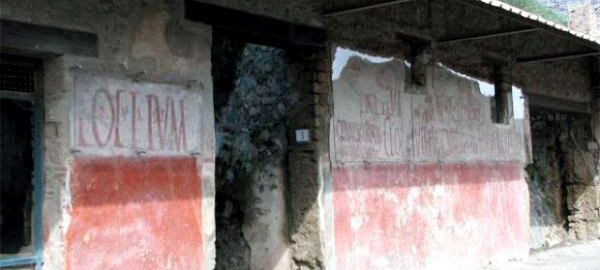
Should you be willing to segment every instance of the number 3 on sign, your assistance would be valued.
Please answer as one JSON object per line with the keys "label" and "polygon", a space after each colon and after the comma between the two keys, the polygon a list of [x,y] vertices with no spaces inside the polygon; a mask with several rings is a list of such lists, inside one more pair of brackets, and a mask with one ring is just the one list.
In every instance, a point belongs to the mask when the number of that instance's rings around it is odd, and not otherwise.
{"label": "number 3 on sign", "polygon": [[296,137],[296,142],[299,143],[303,143],[308,142],[310,141],[309,130],[307,129],[299,129],[295,131]]}

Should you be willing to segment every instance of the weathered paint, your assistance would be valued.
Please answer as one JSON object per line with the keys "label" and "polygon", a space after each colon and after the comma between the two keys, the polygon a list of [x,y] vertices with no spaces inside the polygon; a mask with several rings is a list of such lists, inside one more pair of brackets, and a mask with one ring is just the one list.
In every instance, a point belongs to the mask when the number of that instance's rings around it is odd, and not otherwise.
{"label": "weathered paint", "polygon": [[194,157],[163,157],[141,158],[113,157],[108,158],[88,157],[77,157],[74,161],[70,186],[72,195],[70,218],[66,248],[67,253],[66,268],[72,270],[85,269],[202,269],[203,262],[201,169]]}
{"label": "weathered paint", "polygon": [[346,63],[334,63],[334,69],[341,69],[339,77],[333,81],[334,105],[334,152],[336,161],[351,162],[358,161],[381,162],[438,162],[507,161],[522,160],[524,155],[523,146],[523,131],[520,125],[499,125],[491,122],[490,98],[481,94],[476,81],[466,79],[455,73],[435,64],[430,70],[427,86],[417,86],[407,83],[411,71],[401,59],[387,59],[383,62],[372,62],[360,55],[350,57]]}
{"label": "weathered paint", "polygon": [[522,222],[529,219],[527,186],[523,180],[522,167],[518,163],[482,164],[374,165],[339,166],[334,169],[335,241],[336,269],[464,269],[493,260],[500,260],[525,256],[528,251],[529,228],[527,222]]}
{"label": "weathered paint", "polygon": [[203,136],[198,136],[202,131],[202,124],[197,113],[202,111],[203,99],[202,92],[197,89],[192,89],[174,85],[154,83],[135,83],[130,80],[118,79],[109,76],[89,74],[78,71],[75,75],[75,88],[73,118],[73,148],[89,153],[109,155],[114,154],[131,154],[142,153],[152,155],[171,155],[184,153],[198,153],[202,150],[201,145]]}
{"label": "weathered paint", "polygon": [[334,74],[340,74],[333,82],[334,105],[333,130],[331,135],[333,163],[333,221],[335,269],[470,269],[494,261],[527,256],[529,227],[529,196],[523,173],[525,152],[521,119],[512,119],[509,124],[496,124],[492,122],[490,97],[482,94],[476,81],[436,64],[428,64],[424,86],[411,84],[411,66],[400,59],[375,57],[349,51],[352,55],[334,63]]}

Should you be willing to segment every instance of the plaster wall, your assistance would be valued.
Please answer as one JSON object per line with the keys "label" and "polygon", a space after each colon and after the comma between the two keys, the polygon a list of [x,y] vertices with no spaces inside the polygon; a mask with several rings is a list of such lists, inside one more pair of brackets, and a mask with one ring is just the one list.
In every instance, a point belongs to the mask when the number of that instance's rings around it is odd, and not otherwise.
{"label": "plaster wall", "polygon": [[490,97],[482,94],[477,82],[439,65],[427,65],[425,85],[419,86],[410,82],[410,64],[400,59],[375,57],[353,52],[345,63],[333,62],[333,100],[334,112],[331,135],[333,164],[333,176],[332,183],[335,269],[348,269],[354,267],[365,269],[473,269],[490,261],[498,261],[527,256],[529,236],[529,197],[523,169],[526,157],[522,119],[511,119],[509,124],[494,124],[490,115]]}
{"label": "plaster wall", "polygon": [[44,59],[44,144],[46,148],[44,162],[45,189],[44,202],[44,269],[212,269],[214,262],[214,216],[213,211],[214,133],[210,63],[211,27],[185,21],[183,17],[183,2],[177,1],[2,1],[1,18],[91,32],[98,35],[98,57],[92,58],[69,55],[53,56]]}

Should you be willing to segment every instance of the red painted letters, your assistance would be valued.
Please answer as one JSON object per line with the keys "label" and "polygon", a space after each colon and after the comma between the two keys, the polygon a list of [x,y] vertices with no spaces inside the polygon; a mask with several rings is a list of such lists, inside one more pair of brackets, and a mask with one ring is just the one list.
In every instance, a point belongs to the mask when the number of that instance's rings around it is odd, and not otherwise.
{"label": "red painted letters", "polygon": [[[121,90],[111,91],[100,87],[91,94],[91,111],[85,108],[80,109],[76,117],[76,134],[78,147],[89,147],[101,149],[110,148],[128,148],[137,150],[160,151],[188,151],[186,115],[186,103],[184,98],[151,94],[144,95],[146,101],[140,108],[138,100],[139,92],[130,90]],[[137,122],[146,122],[145,126]]]}

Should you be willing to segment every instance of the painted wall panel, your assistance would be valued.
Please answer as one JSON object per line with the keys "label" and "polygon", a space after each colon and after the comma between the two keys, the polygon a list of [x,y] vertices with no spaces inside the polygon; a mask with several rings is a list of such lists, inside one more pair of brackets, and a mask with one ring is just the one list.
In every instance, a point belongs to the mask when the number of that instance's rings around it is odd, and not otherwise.
{"label": "painted wall panel", "polygon": [[400,59],[390,58],[386,60],[368,58],[356,54],[346,59],[345,63],[334,62],[334,74],[338,74],[333,82],[334,104],[334,156],[337,161],[349,162],[353,161],[388,162],[432,162],[503,161],[524,160],[522,125],[512,123],[508,125],[491,123],[491,97],[482,94],[477,81],[470,80],[440,65],[433,66],[428,74],[429,78],[429,85],[418,88],[409,82],[410,72],[409,65]]}
{"label": "painted wall panel", "polygon": [[74,70],[71,117],[71,149],[74,154],[68,190],[70,194],[66,239],[65,269],[206,269],[210,258],[210,240],[206,240],[206,233],[212,229],[212,190],[206,186],[212,186],[214,142],[212,111],[212,94],[197,83],[188,86],[177,83],[163,83],[140,81],[117,75],[89,70]]}
{"label": "painted wall panel", "polygon": [[529,234],[528,217],[528,193],[520,164],[506,163],[497,165],[483,164],[442,165],[438,164],[412,166],[408,165],[373,165],[339,166],[334,169],[334,185],[336,269],[469,269],[490,261],[521,257],[527,254]]}
{"label": "painted wall panel", "polygon": [[[57,1],[18,0],[1,6],[2,18],[64,29],[76,29],[96,34],[98,54],[94,57],[82,57],[68,53],[45,58],[43,64],[43,83],[44,122],[43,127],[44,157],[42,171],[45,186],[35,192],[43,192],[43,201],[35,205],[43,207],[43,269],[212,269],[214,265],[214,142],[215,144],[211,70],[212,26],[184,20],[184,1],[157,0],[150,5],[136,1],[120,1],[114,5],[95,0]],[[189,228],[177,227],[188,223],[191,212],[202,216],[200,225],[191,223]],[[46,55],[43,45],[35,54]],[[176,242],[169,238],[175,238],[182,242],[175,248]],[[164,220],[157,220],[157,214],[164,215]]]}
{"label": "painted wall panel", "polygon": [[201,169],[195,158],[185,157],[117,158],[79,157],[74,160],[70,186],[72,196],[70,222],[67,238],[66,248],[67,254],[66,269],[202,269],[203,258]]}
{"label": "painted wall panel", "polygon": [[425,85],[415,85],[412,81],[411,64],[400,59],[376,57],[338,48],[333,65],[334,116],[332,120],[333,130],[331,138],[334,168],[332,188],[335,259],[336,269],[476,269],[490,261],[524,257],[528,252],[529,218],[529,196],[523,173],[525,154],[522,119],[516,113],[510,124],[496,124],[492,122],[492,98],[482,82],[451,70],[440,64],[433,64],[427,67]]}
{"label": "painted wall panel", "polygon": [[75,77],[75,88],[73,118],[73,134],[72,147],[87,153],[106,155],[116,154],[129,155],[140,153],[151,155],[172,155],[198,153],[202,151],[202,140],[211,137],[203,134],[205,122],[202,117],[204,97],[199,89],[187,88],[176,85],[143,82],[138,84],[130,79],[120,79],[108,76],[76,72]]}

